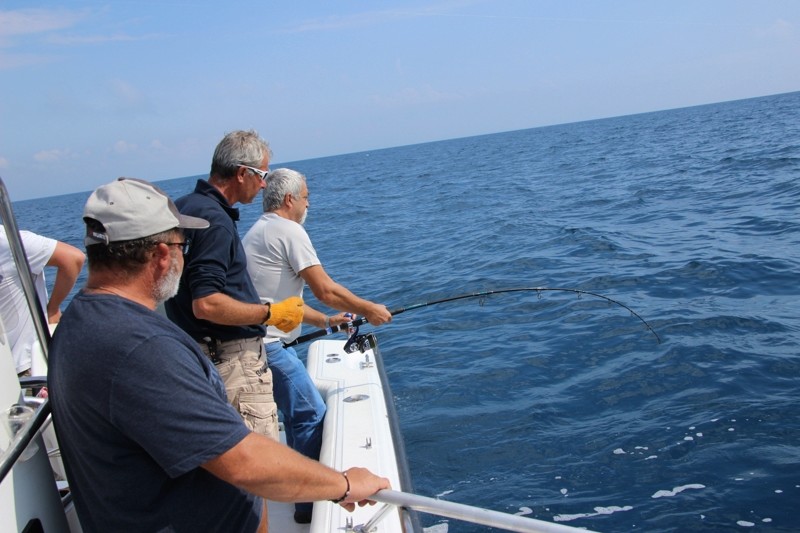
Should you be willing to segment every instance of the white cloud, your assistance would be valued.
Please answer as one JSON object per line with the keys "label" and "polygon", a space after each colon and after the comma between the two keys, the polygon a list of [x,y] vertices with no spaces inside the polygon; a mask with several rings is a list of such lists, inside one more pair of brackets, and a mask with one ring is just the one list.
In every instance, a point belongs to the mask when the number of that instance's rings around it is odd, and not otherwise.
{"label": "white cloud", "polygon": [[128,141],[120,140],[114,144],[113,149],[114,152],[120,154],[126,154],[131,152],[135,152],[138,148],[137,144],[126,142]]}
{"label": "white cloud", "polygon": [[791,39],[795,34],[795,30],[793,24],[783,19],[776,19],[770,26],[758,28],[756,32],[759,37],[784,40]]}
{"label": "white cloud", "polygon": [[35,64],[44,63],[50,60],[47,57],[30,54],[7,54],[0,51],[0,70],[12,69],[15,68]]}
{"label": "white cloud", "polygon": [[422,7],[418,7],[412,10],[406,9],[394,9],[356,13],[341,16],[337,15],[308,20],[293,27],[282,30],[283,33],[296,33],[316,31],[348,29],[372,26],[395,20],[430,17],[446,15],[448,11],[476,3],[475,0],[449,0]]}
{"label": "white cloud", "polygon": [[105,86],[106,94],[104,94],[103,102],[107,107],[103,108],[125,116],[131,116],[152,115],[155,111],[156,107],[155,100],[143,90],[137,86],[125,80],[119,79],[112,79],[107,82]]}
{"label": "white cloud", "polygon": [[61,45],[84,45],[103,44],[111,42],[129,42],[142,41],[161,38],[161,34],[152,34],[140,36],[133,36],[126,34],[116,34],[112,35],[94,35],[76,36],[54,35],[47,38],[48,44]]}
{"label": "white cloud", "polygon": [[401,18],[409,18],[415,16],[405,13],[401,13],[393,11],[373,11],[375,12],[358,13],[346,16],[330,16],[325,18],[308,20],[293,27],[284,29],[283,33],[297,33],[328,30],[337,30],[371,26],[390,20]]}
{"label": "white cloud", "polygon": [[34,154],[34,158],[37,162],[52,163],[75,157],[72,151],[68,149],[52,149],[48,150],[43,150]]}
{"label": "white cloud", "polygon": [[9,161],[5,158],[4,157],[0,157],[0,168],[8,168],[9,164]]}
{"label": "white cloud", "polygon": [[38,39],[38,43],[54,47],[69,45],[100,45],[111,42],[123,42],[147,40],[162,38],[161,34],[149,34],[141,36],[133,36],[122,33],[107,35],[65,35],[61,32],[72,29],[91,16],[90,10],[40,9],[0,10],[0,62],[0,71],[51,61],[53,57],[42,53],[17,53],[21,41],[27,36],[34,40]]}
{"label": "white cloud", "polygon": [[87,16],[85,11],[71,11],[64,9],[21,9],[17,10],[0,11],[0,47],[7,50],[0,53],[0,70],[12,69],[24,66],[46,62],[50,60],[47,56],[38,54],[12,52],[16,47],[15,37],[42,34],[71,27]]}
{"label": "white cloud", "polygon": [[133,85],[123,80],[116,79],[111,81],[111,89],[114,95],[124,104],[128,106],[142,103],[145,99],[143,93]]}
{"label": "white cloud", "polygon": [[86,12],[71,11],[64,9],[49,10],[45,9],[21,9],[12,11],[0,11],[0,38],[15,35],[26,35],[46,32],[71,27],[86,16]]}

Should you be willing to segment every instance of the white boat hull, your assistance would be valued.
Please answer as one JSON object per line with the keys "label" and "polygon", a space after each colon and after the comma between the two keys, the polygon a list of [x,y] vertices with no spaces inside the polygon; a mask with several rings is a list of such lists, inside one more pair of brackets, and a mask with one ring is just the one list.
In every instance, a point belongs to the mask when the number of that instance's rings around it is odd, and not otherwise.
{"label": "white boat hull", "polygon": [[[307,368],[327,405],[320,462],[341,471],[354,466],[364,467],[389,479],[394,490],[410,489],[403,473],[405,458],[401,440],[392,433],[392,416],[387,407],[387,400],[391,403],[390,390],[382,378],[382,363],[377,347],[364,352],[346,353],[343,349],[345,340],[322,340],[312,343],[308,350]],[[292,512],[294,506],[270,502],[270,531],[326,533],[355,529],[379,518],[379,531],[387,533],[410,531],[412,520],[410,516],[396,507],[383,504],[358,508],[351,514],[340,506],[329,502],[315,502],[311,525],[301,526],[293,523]]]}

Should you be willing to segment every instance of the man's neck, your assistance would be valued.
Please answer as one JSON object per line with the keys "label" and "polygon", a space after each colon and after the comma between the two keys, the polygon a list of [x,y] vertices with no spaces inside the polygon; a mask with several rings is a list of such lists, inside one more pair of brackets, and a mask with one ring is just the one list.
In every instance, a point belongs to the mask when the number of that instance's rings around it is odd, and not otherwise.
{"label": "man's neck", "polygon": [[217,189],[220,193],[227,201],[230,206],[233,207],[235,203],[239,201],[238,194],[238,190],[236,187],[235,180],[231,179],[226,181],[215,176],[211,176],[208,180],[208,183]]}
{"label": "man's neck", "polygon": [[288,220],[294,221],[292,217],[291,219],[289,208],[288,210],[286,207],[282,207],[275,210],[268,212],[274,214],[276,214],[275,215]]}
{"label": "man's neck", "polygon": [[137,276],[129,278],[124,278],[110,274],[100,273],[90,273],[84,290],[91,294],[110,294],[133,301],[153,310],[156,310],[156,303],[153,297],[152,284],[142,276]]}

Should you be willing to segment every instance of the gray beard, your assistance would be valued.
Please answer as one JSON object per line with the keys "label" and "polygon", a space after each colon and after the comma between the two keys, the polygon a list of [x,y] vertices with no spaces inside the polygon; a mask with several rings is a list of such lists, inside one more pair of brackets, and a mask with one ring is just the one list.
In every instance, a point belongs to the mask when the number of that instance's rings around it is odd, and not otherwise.
{"label": "gray beard", "polygon": [[178,291],[181,274],[177,259],[175,259],[170,263],[170,268],[167,274],[159,280],[153,290],[153,297],[157,304],[162,303],[176,295]]}

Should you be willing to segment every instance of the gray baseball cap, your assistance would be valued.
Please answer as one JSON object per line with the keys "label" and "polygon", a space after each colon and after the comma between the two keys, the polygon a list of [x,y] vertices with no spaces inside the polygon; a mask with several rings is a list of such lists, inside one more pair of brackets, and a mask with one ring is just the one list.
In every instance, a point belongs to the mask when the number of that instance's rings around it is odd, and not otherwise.
{"label": "gray baseball cap", "polygon": [[143,238],[175,228],[202,229],[209,227],[209,222],[203,219],[180,214],[176,206],[164,191],[149,182],[133,178],[121,178],[98,188],[90,195],[85,205],[83,217],[93,219],[101,223],[105,229],[104,233],[87,229],[87,234],[84,241],[84,245],[106,244]]}

